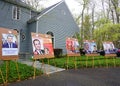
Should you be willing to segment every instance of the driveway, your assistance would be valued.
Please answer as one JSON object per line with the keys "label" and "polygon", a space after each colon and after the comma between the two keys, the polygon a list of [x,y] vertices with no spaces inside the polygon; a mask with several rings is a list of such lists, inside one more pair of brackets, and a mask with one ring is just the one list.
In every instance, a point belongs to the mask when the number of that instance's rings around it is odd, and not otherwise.
{"label": "driveway", "polygon": [[12,83],[7,86],[120,86],[120,68],[95,68],[91,69],[93,68],[89,68],[87,69],[78,69],[76,70],[72,69],[68,70],[64,70],[64,71],[51,74],[50,75],[49,77],[45,75],[40,76],[35,79],[28,80]]}

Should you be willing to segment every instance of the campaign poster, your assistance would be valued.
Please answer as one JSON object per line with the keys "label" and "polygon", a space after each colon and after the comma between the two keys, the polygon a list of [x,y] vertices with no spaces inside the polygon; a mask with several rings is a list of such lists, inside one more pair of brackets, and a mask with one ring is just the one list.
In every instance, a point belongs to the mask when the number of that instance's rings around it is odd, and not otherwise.
{"label": "campaign poster", "polygon": [[97,53],[97,45],[95,41],[91,41],[90,44],[90,49],[91,53]]}
{"label": "campaign poster", "polygon": [[86,54],[90,54],[91,52],[90,45],[90,41],[86,40],[84,42],[83,48],[84,46],[84,50]]}
{"label": "campaign poster", "polygon": [[54,57],[54,55],[52,43],[51,36],[45,34],[35,33],[31,33],[32,37],[32,41],[33,51],[34,56],[38,57],[38,56],[42,55],[40,56],[44,56],[41,58],[47,57],[45,58],[50,57]]}
{"label": "campaign poster", "polygon": [[0,54],[0,58],[3,60],[9,60],[18,59],[19,48],[18,43],[18,34],[16,30],[5,28],[0,27],[0,31],[1,29],[0,34],[0,40],[1,38],[0,44],[1,48],[0,46],[1,49]]}
{"label": "campaign poster", "polygon": [[66,46],[67,54],[79,54],[80,53],[79,48],[80,46],[78,40],[76,38],[72,38],[68,37],[67,39],[66,37]]}
{"label": "campaign poster", "polygon": [[84,47],[83,45],[85,53],[88,54],[97,53],[97,45],[95,41],[91,40],[85,40],[84,43]]}
{"label": "campaign poster", "polygon": [[110,54],[115,53],[115,48],[113,42],[103,42],[103,47],[106,54]]}
{"label": "campaign poster", "polygon": [[18,55],[18,45],[17,36],[11,33],[6,33],[8,34],[3,33],[2,36],[2,56],[14,55]]}
{"label": "campaign poster", "polygon": [[45,34],[43,38],[43,42],[44,50],[46,55],[54,55],[53,46],[52,41],[50,36]]}

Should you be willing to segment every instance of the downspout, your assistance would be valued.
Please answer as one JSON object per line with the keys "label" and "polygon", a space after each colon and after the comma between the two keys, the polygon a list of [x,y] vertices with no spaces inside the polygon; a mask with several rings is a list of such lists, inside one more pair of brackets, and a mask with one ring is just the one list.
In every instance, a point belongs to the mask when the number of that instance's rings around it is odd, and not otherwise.
{"label": "downspout", "polygon": [[36,33],[38,33],[38,19],[36,22]]}

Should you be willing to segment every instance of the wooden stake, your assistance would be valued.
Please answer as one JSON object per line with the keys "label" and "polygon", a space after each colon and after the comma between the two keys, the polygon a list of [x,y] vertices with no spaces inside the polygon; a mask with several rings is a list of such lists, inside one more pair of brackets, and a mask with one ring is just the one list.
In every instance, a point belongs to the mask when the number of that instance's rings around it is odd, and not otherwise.
{"label": "wooden stake", "polygon": [[36,66],[35,61],[36,63],[36,58],[33,63],[34,71],[33,79],[35,79],[36,73],[36,67],[35,69]]}
{"label": "wooden stake", "polygon": [[86,69],[87,67],[88,55],[86,58]]}
{"label": "wooden stake", "polygon": [[8,81],[8,75],[9,67],[8,66],[9,62],[7,60],[6,62],[6,80],[5,85],[7,85]]}
{"label": "wooden stake", "polygon": [[117,57],[113,57],[114,67],[116,67],[116,63],[115,58]]}
{"label": "wooden stake", "polygon": [[106,68],[108,68],[108,64],[107,57],[106,58]]}
{"label": "wooden stake", "polygon": [[20,77],[19,70],[17,62],[17,60],[15,60],[16,68],[18,74],[18,78],[20,82]]}
{"label": "wooden stake", "polygon": [[75,55],[74,59],[75,71],[77,68],[76,57]]}
{"label": "wooden stake", "polygon": [[4,84],[5,84],[5,80],[1,69],[0,70],[1,77],[2,79]]}
{"label": "wooden stake", "polygon": [[94,55],[92,58],[93,61],[92,62],[92,68],[94,68]]}
{"label": "wooden stake", "polygon": [[67,56],[66,63],[67,69],[68,71],[68,68],[69,56]]}
{"label": "wooden stake", "polygon": [[99,67],[101,67],[101,64],[99,59],[98,61],[99,63]]}
{"label": "wooden stake", "polygon": [[[50,71],[50,59],[48,57],[48,71]],[[48,76],[49,78],[49,74],[47,74]]]}

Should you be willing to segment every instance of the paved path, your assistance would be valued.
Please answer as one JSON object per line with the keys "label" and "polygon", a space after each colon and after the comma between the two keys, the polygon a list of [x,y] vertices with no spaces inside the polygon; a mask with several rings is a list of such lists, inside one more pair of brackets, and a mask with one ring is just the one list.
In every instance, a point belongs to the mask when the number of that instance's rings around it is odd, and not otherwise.
{"label": "paved path", "polygon": [[[38,61],[36,61],[35,64],[36,65],[35,68],[40,69],[42,69],[43,72],[47,74],[49,74],[61,71],[66,70],[64,69],[53,66],[49,65],[46,64],[42,65],[43,64]],[[28,64],[26,65],[32,66],[33,65],[33,61],[28,60],[24,60],[20,59],[19,62],[23,64]]]}
{"label": "paved path", "polygon": [[72,70],[74,69],[70,70],[66,70],[64,71],[51,74],[50,75],[49,77],[44,75],[40,76],[33,80],[34,79],[22,81],[14,83],[9,84],[8,86],[120,86],[120,68],[96,68],[94,69],[84,69]]}

